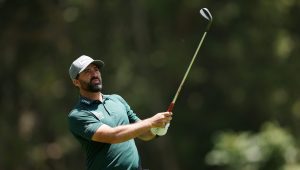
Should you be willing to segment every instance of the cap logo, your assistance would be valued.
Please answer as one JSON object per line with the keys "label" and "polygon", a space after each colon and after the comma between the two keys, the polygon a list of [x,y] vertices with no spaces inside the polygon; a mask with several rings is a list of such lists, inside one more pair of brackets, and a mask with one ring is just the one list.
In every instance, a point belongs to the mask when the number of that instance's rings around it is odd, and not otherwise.
{"label": "cap logo", "polygon": [[86,65],[84,64],[86,63],[90,60],[88,59],[84,59],[80,61],[79,60],[79,64],[82,66]]}

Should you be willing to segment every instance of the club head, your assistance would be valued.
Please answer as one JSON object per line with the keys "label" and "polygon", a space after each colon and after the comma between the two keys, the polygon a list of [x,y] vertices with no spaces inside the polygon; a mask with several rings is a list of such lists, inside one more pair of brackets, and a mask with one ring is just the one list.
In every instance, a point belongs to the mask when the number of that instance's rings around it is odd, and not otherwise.
{"label": "club head", "polygon": [[200,10],[200,14],[206,19],[211,22],[213,19],[212,15],[211,14],[207,8],[203,8]]}
{"label": "club head", "polygon": [[200,13],[203,17],[209,21],[209,23],[206,28],[206,32],[209,30],[212,23],[213,18],[211,14],[207,8],[202,8],[200,11]]}

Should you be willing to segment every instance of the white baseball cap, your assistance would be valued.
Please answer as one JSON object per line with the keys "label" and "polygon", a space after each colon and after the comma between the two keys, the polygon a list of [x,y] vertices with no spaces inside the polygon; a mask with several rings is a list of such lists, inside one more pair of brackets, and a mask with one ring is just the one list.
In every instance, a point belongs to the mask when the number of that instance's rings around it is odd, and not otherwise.
{"label": "white baseball cap", "polygon": [[90,57],[85,55],[82,55],[74,61],[73,62],[70,67],[69,69],[69,73],[70,77],[72,80],[76,78],[78,74],[82,72],[86,67],[92,63],[96,65],[98,68],[102,68],[104,66],[104,62],[100,60],[95,60]]}

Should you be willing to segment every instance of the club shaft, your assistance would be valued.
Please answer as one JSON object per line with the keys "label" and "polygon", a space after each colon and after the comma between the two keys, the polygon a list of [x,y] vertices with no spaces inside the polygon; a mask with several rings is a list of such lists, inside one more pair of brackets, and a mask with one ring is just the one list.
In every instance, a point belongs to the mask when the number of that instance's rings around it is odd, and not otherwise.
{"label": "club shaft", "polygon": [[183,78],[172,101],[169,106],[167,111],[170,112],[172,111],[178,96],[179,95],[184,83],[185,83],[187,77],[194,62],[200,48],[206,36],[207,32],[208,31],[205,31],[196,50],[193,57]]}

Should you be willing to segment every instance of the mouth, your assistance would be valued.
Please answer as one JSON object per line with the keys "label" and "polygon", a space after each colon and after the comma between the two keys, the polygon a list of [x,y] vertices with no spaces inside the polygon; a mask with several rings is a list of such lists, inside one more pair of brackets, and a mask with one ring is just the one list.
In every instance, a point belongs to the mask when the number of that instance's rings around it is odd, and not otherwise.
{"label": "mouth", "polygon": [[92,78],[91,81],[91,83],[96,84],[100,84],[100,79],[98,78]]}

